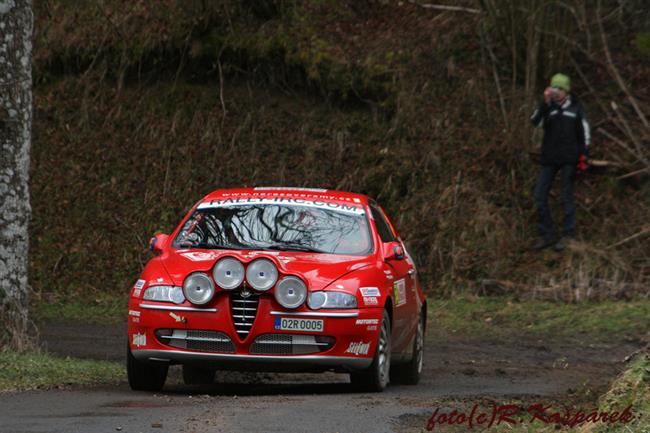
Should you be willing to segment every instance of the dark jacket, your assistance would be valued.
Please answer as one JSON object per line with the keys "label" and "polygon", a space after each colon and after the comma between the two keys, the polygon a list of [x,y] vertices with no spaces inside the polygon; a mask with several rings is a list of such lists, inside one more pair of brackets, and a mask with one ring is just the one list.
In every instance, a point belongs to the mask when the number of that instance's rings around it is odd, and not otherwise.
{"label": "dark jacket", "polygon": [[541,160],[541,165],[553,165],[576,164],[580,154],[587,155],[590,139],[590,128],[582,105],[572,93],[561,107],[552,101],[551,105],[542,102],[530,118],[532,122],[536,127],[543,126],[544,130],[544,136],[542,145]]}

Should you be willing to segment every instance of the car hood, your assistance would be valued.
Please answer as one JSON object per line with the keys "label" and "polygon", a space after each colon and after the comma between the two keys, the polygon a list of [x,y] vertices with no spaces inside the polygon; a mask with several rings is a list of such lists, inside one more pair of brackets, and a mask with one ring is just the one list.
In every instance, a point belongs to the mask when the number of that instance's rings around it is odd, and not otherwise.
{"label": "car hood", "polygon": [[278,267],[281,273],[301,276],[307,283],[310,290],[321,290],[347,274],[356,270],[370,266],[373,262],[372,256],[365,257],[331,254],[297,252],[241,251],[189,250],[172,250],[161,256],[161,261],[171,277],[175,285],[181,286],[186,276],[190,273],[200,271],[210,273],[216,261],[225,256],[234,257],[246,264],[257,258],[263,257],[271,259]]}

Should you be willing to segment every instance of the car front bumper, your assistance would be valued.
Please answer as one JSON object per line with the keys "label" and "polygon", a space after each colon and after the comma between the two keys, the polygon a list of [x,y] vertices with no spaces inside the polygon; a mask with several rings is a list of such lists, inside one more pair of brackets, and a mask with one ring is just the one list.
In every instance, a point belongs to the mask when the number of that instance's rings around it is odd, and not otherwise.
{"label": "car front bumper", "polygon": [[[287,311],[275,304],[272,299],[261,299],[255,320],[249,334],[243,339],[237,334],[228,299],[224,296],[208,308],[185,307],[159,303],[153,303],[132,298],[129,307],[129,343],[133,356],[140,361],[151,362],[163,362],[171,364],[193,364],[225,370],[276,371],[300,372],[333,370],[338,371],[357,371],[368,367],[372,364],[383,308],[363,308],[347,310]],[[259,354],[251,352],[251,347],[257,338],[265,335],[323,336],[335,338],[333,345],[322,352],[304,354]],[[159,329],[210,332],[218,332],[226,335],[232,343],[233,349],[228,353],[172,347],[155,334]],[[307,331],[280,331],[275,326],[277,318],[323,319],[323,331],[318,333]]]}
{"label": "car front bumper", "polygon": [[182,350],[152,350],[142,349],[132,351],[135,358],[141,361],[162,362],[173,364],[199,364],[211,366],[224,370],[253,371],[318,371],[329,370],[349,371],[365,369],[370,366],[373,358],[356,358],[341,356],[313,355],[286,355],[282,356],[210,353]]}

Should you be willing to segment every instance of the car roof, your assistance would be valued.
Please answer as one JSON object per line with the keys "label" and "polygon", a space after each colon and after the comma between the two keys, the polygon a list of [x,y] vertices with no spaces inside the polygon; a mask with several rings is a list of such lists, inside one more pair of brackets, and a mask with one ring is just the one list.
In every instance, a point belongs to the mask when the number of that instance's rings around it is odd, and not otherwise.
{"label": "car roof", "polygon": [[220,189],[215,190],[204,197],[201,201],[203,202],[228,198],[243,197],[277,197],[296,198],[358,203],[364,205],[368,205],[370,201],[369,197],[363,194],[328,189],[316,188],[290,187],[268,187],[263,186],[259,187]]}

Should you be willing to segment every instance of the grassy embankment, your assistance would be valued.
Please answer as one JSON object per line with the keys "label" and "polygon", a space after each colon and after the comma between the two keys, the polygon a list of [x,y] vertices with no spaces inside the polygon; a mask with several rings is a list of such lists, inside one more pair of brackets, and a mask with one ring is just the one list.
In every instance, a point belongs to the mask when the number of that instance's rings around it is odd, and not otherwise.
{"label": "grassy embankment", "polygon": [[7,351],[0,351],[0,392],[7,391],[20,391],[36,389],[44,389],[57,388],[75,385],[86,385],[111,384],[124,381],[125,375],[124,366],[114,362],[55,357],[41,352],[20,354]]}
{"label": "grassy embankment", "polygon": [[634,415],[634,419],[621,428],[621,424],[590,426],[585,427],[580,433],[612,433],[621,431],[640,432],[650,432],[650,352],[647,348],[644,353],[639,354],[631,363],[629,367],[613,382],[609,390],[599,400],[598,408],[610,413],[621,410],[631,405],[631,411]]}
{"label": "grassy embankment", "polygon": [[[605,433],[642,433],[650,431],[650,354],[647,349],[631,360],[626,370],[613,380],[607,392],[602,395],[594,406],[570,408],[570,417],[566,424],[555,424],[534,419],[531,413],[527,412],[526,405],[522,406],[523,422],[512,424],[505,422],[489,430],[494,433],[550,433],[554,432]],[[575,420],[579,410],[583,411],[585,418],[591,414],[593,420],[595,409],[600,420],[595,422],[570,423]],[[624,418],[624,422],[620,421],[608,422],[601,419],[603,413],[620,418],[626,411],[630,414]],[[560,416],[566,416],[561,408],[553,408],[548,414],[559,411]],[[520,404],[520,402],[514,401],[508,404]],[[548,415],[544,418],[549,420]]]}

